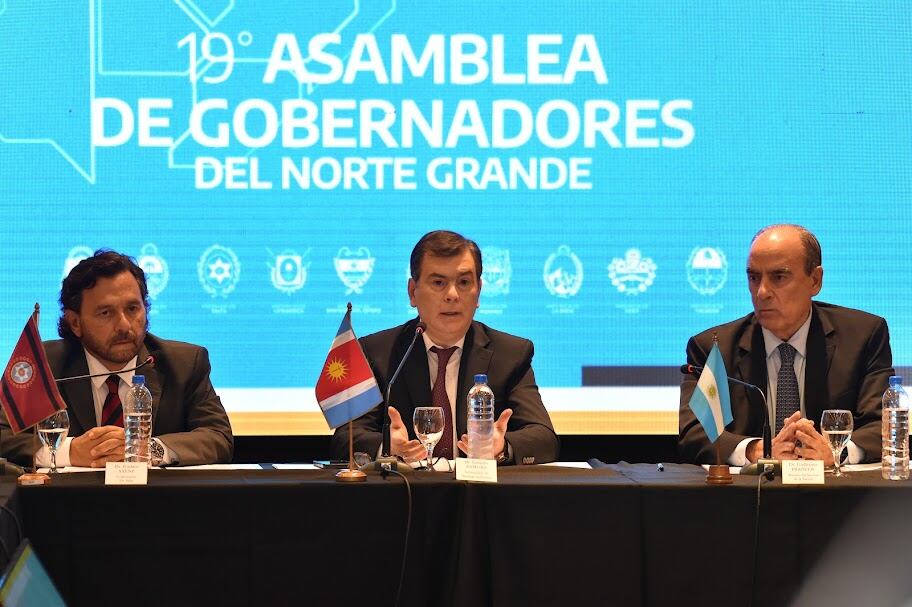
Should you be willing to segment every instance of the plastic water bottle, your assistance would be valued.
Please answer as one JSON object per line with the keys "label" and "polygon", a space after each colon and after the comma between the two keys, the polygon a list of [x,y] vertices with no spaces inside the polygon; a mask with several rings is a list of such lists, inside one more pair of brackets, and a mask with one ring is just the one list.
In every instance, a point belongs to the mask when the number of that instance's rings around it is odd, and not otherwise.
{"label": "plastic water bottle", "polygon": [[909,428],[910,398],[903,388],[901,376],[890,376],[889,385],[882,398],[882,477],[887,480],[909,480],[909,447],[908,442]]}
{"label": "plastic water bottle", "polygon": [[145,384],[144,375],[134,375],[130,389],[123,404],[125,436],[125,462],[145,462],[148,466],[151,462],[150,449],[152,418],[152,396]]}
{"label": "plastic water bottle", "polygon": [[483,374],[474,375],[475,385],[469,390],[467,399],[468,403],[467,421],[468,431],[468,457],[474,459],[495,459],[492,452],[493,444],[494,416],[494,395],[487,383],[487,376]]}

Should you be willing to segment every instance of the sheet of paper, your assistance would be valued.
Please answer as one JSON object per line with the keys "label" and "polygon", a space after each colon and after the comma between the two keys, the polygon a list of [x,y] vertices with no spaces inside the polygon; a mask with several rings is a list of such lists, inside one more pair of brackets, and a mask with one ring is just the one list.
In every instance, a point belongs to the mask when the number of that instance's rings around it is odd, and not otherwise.
{"label": "sheet of paper", "polygon": [[208,465],[184,466],[176,466],[164,468],[167,470],[173,470],[177,471],[184,470],[259,470],[263,468],[258,464],[210,464]]}
{"label": "sheet of paper", "polygon": [[[97,468],[83,467],[69,466],[64,468],[58,467],[58,473],[70,473],[93,472],[104,472],[106,468]],[[50,469],[48,468],[39,468],[37,472],[45,473],[49,473]]]}

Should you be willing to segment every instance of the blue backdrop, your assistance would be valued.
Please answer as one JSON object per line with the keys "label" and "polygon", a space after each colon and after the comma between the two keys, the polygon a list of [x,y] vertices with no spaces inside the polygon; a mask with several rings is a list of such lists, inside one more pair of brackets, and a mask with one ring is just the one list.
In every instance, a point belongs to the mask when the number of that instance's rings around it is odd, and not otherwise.
{"label": "blue backdrop", "polygon": [[[538,382],[545,387],[580,387],[583,366],[676,366],[682,362],[687,336],[750,311],[744,268],[749,239],[760,227],[773,222],[801,222],[817,234],[823,245],[825,280],[820,299],[881,314],[889,320],[897,365],[912,365],[912,308],[904,295],[909,283],[912,142],[912,6],[907,2],[787,2],[425,1],[284,2],[159,0],[145,2],[0,0],[0,236],[0,352],[9,352],[35,301],[42,303],[41,335],[54,338],[60,280],[69,264],[97,247],[115,248],[140,258],[153,286],[152,332],[210,347],[214,382],[219,388],[313,387],[347,301],[354,303],[353,325],[360,336],[400,323],[411,317],[406,291],[408,256],[415,241],[428,230],[447,227],[475,239],[485,252],[486,273],[478,320],[535,340]],[[332,147],[323,130],[314,146],[286,147],[279,136],[260,149],[239,144],[231,112],[250,99],[262,99],[280,112],[283,100],[309,100],[323,114],[326,100],[383,100],[404,117],[409,102],[430,117],[434,100],[441,101],[445,136],[461,100],[480,109],[478,129],[491,133],[495,100],[515,100],[536,114],[552,100],[563,101],[543,122],[555,137],[573,130],[573,107],[582,116],[587,103],[608,100],[618,108],[617,146],[597,132],[590,147],[581,133],[568,147],[552,147],[536,133],[516,148],[487,147],[475,136],[461,136],[452,147],[432,145],[419,136],[403,146],[398,122],[392,122],[396,148],[375,136],[369,147],[358,140],[359,111],[344,110],[337,135],[356,137],[354,147]],[[372,58],[359,35],[372,34],[384,68],[390,70],[392,34],[403,34],[418,55],[434,34],[444,37],[444,78],[406,75],[402,84],[379,82],[375,71],[363,70],[350,82],[300,83],[287,71],[268,84],[262,79],[279,33],[294,33],[309,68],[328,71],[307,49],[310,37],[335,32],[341,37],[328,51],[343,61]],[[471,34],[488,46],[485,58],[493,65],[495,39],[502,36],[505,71],[528,75],[530,34],[561,35],[543,40],[543,72],[561,79],[578,36],[592,37],[607,81],[584,69],[567,83],[453,83],[450,44],[455,34]],[[586,159],[588,189],[487,185],[446,190],[435,187],[425,173],[433,158],[476,159]],[[414,189],[384,187],[281,187],[282,161],[306,159],[414,158]],[[138,126],[126,141],[111,146],[92,134],[92,105],[102,99],[117,99],[137,114],[141,98],[170,100],[149,133],[172,139],[167,145],[141,145]],[[270,189],[200,187],[194,165],[198,158],[258,160],[261,181],[272,181]],[[200,127],[211,135],[225,121],[232,140],[227,148],[206,147],[189,132],[193,106],[209,99],[225,99],[229,110],[208,113]],[[245,125],[253,135],[269,129],[267,114],[252,110]],[[110,109],[102,130],[110,138],[124,125]],[[680,102],[670,123],[658,108]],[[196,49],[197,73],[188,73],[191,45]],[[510,113],[507,131],[519,133],[519,117]],[[659,147],[635,147],[637,137],[656,140]],[[275,403],[253,396],[248,401],[269,410]],[[652,100],[636,115],[636,100]],[[592,47],[577,58],[593,61]],[[234,57],[226,77],[228,45]]]}

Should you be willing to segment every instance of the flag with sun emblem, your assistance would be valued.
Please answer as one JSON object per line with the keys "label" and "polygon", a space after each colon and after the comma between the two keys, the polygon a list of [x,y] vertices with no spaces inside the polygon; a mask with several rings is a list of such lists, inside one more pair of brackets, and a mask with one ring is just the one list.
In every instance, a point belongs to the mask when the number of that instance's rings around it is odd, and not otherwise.
{"label": "flag with sun emblem", "polygon": [[689,403],[691,409],[701,424],[710,442],[715,443],[727,424],[731,422],[733,418],[731,410],[727,373],[723,359],[716,343],[714,343]]}
{"label": "flag with sun emblem", "polygon": [[316,385],[316,397],[328,424],[333,429],[368,412],[382,401],[382,395],[362,349],[353,332],[351,325],[351,307],[349,306],[327,357]]}
{"label": "flag with sun emblem", "polygon": [[13,432],[17,433],[52,415],[56,411],[67,407],[58,390],[47,360],[45,350],[38,331],[37,311],[29,318],[0,380],[0,402]]}

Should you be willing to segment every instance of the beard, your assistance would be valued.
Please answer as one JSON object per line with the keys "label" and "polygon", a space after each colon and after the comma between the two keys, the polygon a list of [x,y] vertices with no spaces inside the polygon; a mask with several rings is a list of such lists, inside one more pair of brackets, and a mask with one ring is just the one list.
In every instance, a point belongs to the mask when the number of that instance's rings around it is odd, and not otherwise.
{"label": "beard", "polygon": [[136,357],[147,333],[143,330],[139,332],[130,331],[118,333],[105,343],[93,336],[85,332],[81,338],[81,342],[86,349],[103,363],[124,364]]}

